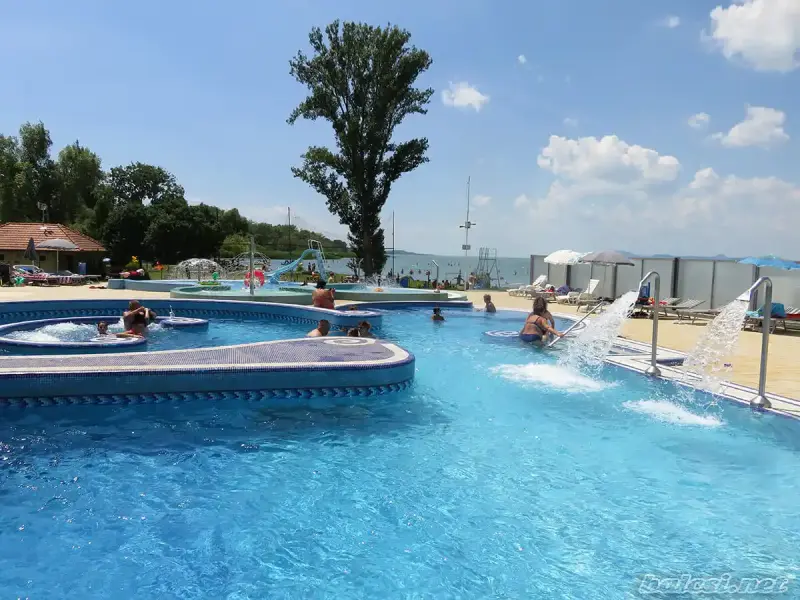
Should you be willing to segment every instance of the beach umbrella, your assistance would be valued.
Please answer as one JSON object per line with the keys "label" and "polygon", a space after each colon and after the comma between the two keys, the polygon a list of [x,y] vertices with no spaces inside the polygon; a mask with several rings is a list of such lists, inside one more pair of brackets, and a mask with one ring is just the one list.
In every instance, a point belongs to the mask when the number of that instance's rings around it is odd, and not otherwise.
{"label": "beach umbrella", "polygon": [[800,269],[800,265],[797,262],[785,260],[773,255],[767,255],[769,256],[757,257],[748,257],[738,261],[739,264],[744,264],[753,265],[757,267],[764,267],[788,270],[796,270]]}
{"label": "beach umbrella", "polygon": [[592,252],[582,257],[580,262],[597,264],[605,266],[634,266],[634,264],[629,257],[622,253],[614,250],[603,250],[605,251]]}
{"label": "beach umbrella", "polygon": [[564,249],[553,252],[543,259],[545,263],[556,265],[574,265],[580,262],[581,258],[587,253],[576,252],[576,251]]}
{"label": "beach umbrella", "polygon": [[[581,262],[586,263],[601,265],[605,267],[611,266],[615,269],[619,266],[635,266],[629,257],[622,253],[614,250],[603,250],[605,251],[592,252],[582,257]],[[616,271],[614,271],[613,287],[616,288]]]}
{"label": "beach umbrella", "polygon": [[39,250],[55,250],[57,255],[56,266],[56,272],[58,271],[59,261],[59,251],[75,251],[79,249],[74,243],[68,240],[59,238],[42,241],[36,248]]}
{"label": "beach umbrella", "polygon": [[38,256],[33,238],[31,237],[29,240],[27,247],[24,254],[25,259],[31,260],[32,264],[36,261],[38,261]]}

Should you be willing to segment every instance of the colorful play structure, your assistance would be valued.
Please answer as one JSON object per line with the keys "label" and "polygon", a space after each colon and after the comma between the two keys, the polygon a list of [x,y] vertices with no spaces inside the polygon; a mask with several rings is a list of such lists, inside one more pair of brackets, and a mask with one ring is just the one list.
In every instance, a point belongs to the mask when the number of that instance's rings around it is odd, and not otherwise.
{"label": "colorful play structure", "polygon": [[301,253],[301,255],[297,260],[281,266],[272,272],[267,273],[267,278],[270,284],[278,284],[282,273],[293,272],[297,269],[297,266],[308,260],[314,260],[316,264],[316,270],[321,280],[327,281],[328,276],[325,264],[326,260],[322,246],[320,242],[316,240],[308,240],[309,247]]}

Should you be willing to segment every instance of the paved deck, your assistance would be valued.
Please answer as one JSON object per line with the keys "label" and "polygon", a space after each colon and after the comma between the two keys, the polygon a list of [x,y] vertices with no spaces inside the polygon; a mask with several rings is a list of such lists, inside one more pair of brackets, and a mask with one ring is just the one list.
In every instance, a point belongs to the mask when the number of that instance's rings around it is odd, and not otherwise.
{"label": "paved deck", "polygon": [[126,396],[204,392],[255,392],[267,390],[334,390],[342,388],[380,388],[407,383],[413,378],[414,356],[394,344],[374,339],[338,337],[327,337],[277,341],[215,348],[138,353],[44,356],[18,356],[0,357],[0,388],[4,400],[26,398],[37,399],[61,397],[81,398],[88,402],[92,396]]}

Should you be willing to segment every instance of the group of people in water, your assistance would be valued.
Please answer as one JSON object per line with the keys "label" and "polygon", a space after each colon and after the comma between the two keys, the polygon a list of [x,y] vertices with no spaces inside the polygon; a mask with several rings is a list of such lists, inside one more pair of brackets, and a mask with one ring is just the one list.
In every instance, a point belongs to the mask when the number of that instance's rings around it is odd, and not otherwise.
{"label": "group of people in water", "polygon": [[[371,324],[367,321],[361,321],[357,327],[351,328],[343,327],[347,337],[355,337],[372,338],[376,337],[371,332]],[[325,319],[321,319],[318,323],[317,327],[308,333],[306,337],[324,337],[329,335],[331,331],[331,325],[329,320]]]}

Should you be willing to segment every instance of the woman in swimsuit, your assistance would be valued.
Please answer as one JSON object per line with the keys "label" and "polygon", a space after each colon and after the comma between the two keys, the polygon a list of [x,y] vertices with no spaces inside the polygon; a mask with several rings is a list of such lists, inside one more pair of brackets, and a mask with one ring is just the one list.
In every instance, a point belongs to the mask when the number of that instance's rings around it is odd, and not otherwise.
{"label": "woman in swimsuit", "polygon": [[330,309],[334,309],[334,289],[326,289],[326,282],[320,279],[317,283],[316,288],[312,293],[313,306],[320,308]]}
{"label": "woman in swimsuit", "polygon": [[542,344],[549,333],[562,338],[564,334],[551,327],[547,319],[544,315],[546,311],[546,307],[543,308],[541,304],[534,304],[534,310],[528,317],[519,335],[520,339],[524,342]]}
{"label": "woman in swimsuit", "polygon": [[542,297],[536,297],[533,302],[533,312],[540,314],[543,318],[547,320],[551,328],[555,329],[555,321],[552,315],[549,311],[547,301]]}

